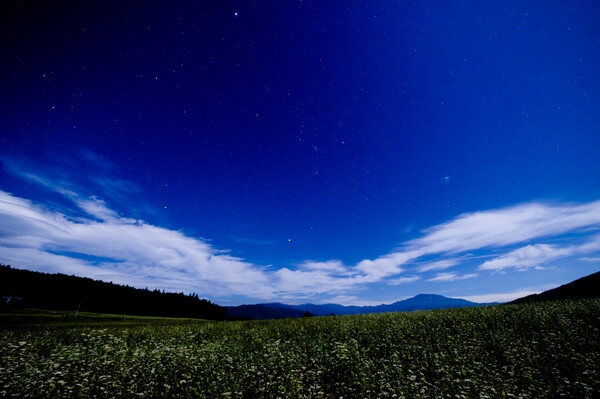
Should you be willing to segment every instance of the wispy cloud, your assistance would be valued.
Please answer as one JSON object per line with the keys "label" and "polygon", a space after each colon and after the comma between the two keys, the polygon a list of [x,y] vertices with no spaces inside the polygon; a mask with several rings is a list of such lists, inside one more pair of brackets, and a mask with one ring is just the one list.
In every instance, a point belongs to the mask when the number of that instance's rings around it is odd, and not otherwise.
{"label": "wispy cloud", "polygon": [[425,236],[412,241],[408,243],[409,248],[419,248],[428,253],[439,253],[443,252],[456,253],[488,247],[501,247],[543,237],[553,236],[590,227],[600,227],[600,201],[581,204],[560,204],[528,203],[501,209],[462,214],[453,220],[425,230]]}
{"label": "wispy cloud", "polygon": [[[0,160],[4,167],[5,171],[17,177],[41,186],[51,191],[57,192],[71,200],[89,201],[91,207],[94,200],[104,203],[108,200],[114,203],[127,204],[136,203],[132,199],[132,195],[141,193],[142,189],[137,183],[127,180],[116,178],[109,173],[113,166],[111,162],[96,154],[86,150],[82,150],[77,158],[61,158],[58,166],[52,163],[43,165],[43,167],[39,164],[23,158],[0,155]],[[73,173],[68,170],[75,171],[85,170],[87,173]]]}
{"label": "wispy cloud", "polygon": [[574,255],[581,255],[590,253],[600,251],[600,235],[596,235],[589,241],[579,245],[562,246],[543,244],[528,245],[524,247],[514,250],[506,254],[485,262],[478,269],[485,270],[500,271],[510,268],[514,268],[518,270],[525,270],[534,267],[538,267],[543,264],[554,260]]}
{"label": "wispy cloud", "polygon": [[455,273],[450,272],[448,273],[440,273],[436,276],[430,279],[428,279],[428,281],[435,282],[447,282],[472,278],[476,277],[478,275],[475,273],[468,274],[462,275],[458,275]]}
{"label": "wispy cloud", "polygon": [[[371,260],[363,260],[356,268],[375,281],[401,273],[405,264],[426,255],[439,254],[445,256],[452,256],[469,251],[490,248],[500,248],[537,239],[560,236],[567,233],[597,230],[600,226],[600,200],[588,203],[579,204],[573,203],[560,204],[538,203],[527,203],[499,209],[463,214],[450,221],[425,229],[422,237],[406,242],[399,251]],[[433,265],[441,269],[450,263],[443,263]],[[428,271],[426,265],[424,271]]]}
{"label": "wispy cloud", "polygon": [[83,149],[79,151],[79,158],[83,159],[88,163],[92,165],[101,169],[109,170],[114,168],[113,162],[98,154],[87,149]]}
{"label": "wispy cloud", "polygon": [[430,271],[444,270],[452,267],[460,263],[460,261],[456,259],[446,259],[432,262],[428,262],[417,267],[417,270],[422,273]]}
{"label": "wispy cloud", "polygon": [[578,259],[586,262],[595,263],[600,263],[600,257],[582,257]]}
{"label": "wispy cloud", "polygon": [[419,276],[412,276],[408,277],[405,277],[393,278],[386,281],[388,285],[396,285],[409,284],[421,279],[421,277]]}
{"label": "wispy cloud", "polygon": [[418,258],[425,254],[419,250],[414,250],[412,251],[405,251],[397,252],[382,256],[373,260],[366,259],[360,262],[355,266],[355,270],[362,274],[367,281],[374,282],[379,281],[387,277],[399,274],[405,271],[400,267],[410,261]]}
{"label": "wispy cloud", "polygon": [[494,293],[479,295],[460,296],[459,298],[478,303],[483,303],[500,302],[502,303],[507,302],[530,295],[534,294],[538,294],[546,289],[551,288],[551,286],[543,286],[545,287],[540,289],[534,290],[521,290],[509,292],[501,293]]}
{"label": "wispy cloud", "polygon": [[298,265],[299,268],[304,270],[311,271],[323,271],[331,274],[344,275],[348,275],[349,273],[348,267],[344,265],[341,261],[337,260],[330,260],[325,262],[307,261],[303,262]]}
{"label": "wispy cloud", "polygon": [[[116,281],[141,286],[162,286],[169,289],[191,291],[194,287],[214,297],[223,289],[231,294],[248,294],[248,286],[261,296],[273,296],[272,286],[263,272],[255,266],[235,257],[219,253],[208,244],[200,240],[188,237],[181,233],[125,218],[119,218],[113,211],[103,208],[102,202],[95,202],[92,210],[88,209],[91,216],[106,215],[101,222],[93,219],[72,219],[60,213],[0,191],[0,223],[3,227],[0,234],[1,258],[4,263],[28,264],[32,266],[44,265],[51,271],[77,274],[91,277],[102,278],[108,273],[115,276]],[[96,264],[85,260],[58,254],[62,252],[78,253],[115,260]]]}

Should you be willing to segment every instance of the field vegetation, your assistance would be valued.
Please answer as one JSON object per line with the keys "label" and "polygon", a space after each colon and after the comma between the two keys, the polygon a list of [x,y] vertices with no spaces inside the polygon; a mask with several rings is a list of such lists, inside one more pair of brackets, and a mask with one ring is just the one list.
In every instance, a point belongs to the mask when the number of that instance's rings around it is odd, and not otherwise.
{"label": "field vegetation", "polygon": [[117,323],[58,325],[47,323],[5,326],[0,333],[0,396],[42,398],[133,397],[154,398],[158,397],[333,398],[421,398],[442,397],[537,398],[552,397],[591,398],[600,391],[600,299],[579,300],[429,311],[262,321],[208,322],[182,320],[148,319],[122,325]]}

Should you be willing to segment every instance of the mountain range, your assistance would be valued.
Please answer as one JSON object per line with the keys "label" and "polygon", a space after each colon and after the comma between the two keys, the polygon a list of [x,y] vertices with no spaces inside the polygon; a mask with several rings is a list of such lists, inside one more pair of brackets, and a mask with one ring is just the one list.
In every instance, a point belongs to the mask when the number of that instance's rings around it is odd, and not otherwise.
{"label": "mountain range", "polygon": [[337,304],[313,304],[291,305],[279,303],[267,303],[252,305],[230,306],[225,306],[228,316],[239,318],[261,319],[282,318],[301,317],[308,314],[316,316],[343,315],[408,311],[483,306],[495,304],[496,303],[488,303],[484,304],[471,302],[463,299],[448,298],[440,295],[426,294],[418,294],[420,295],[390,304],[385,304],[374,306],[345,306]]}
{"label": "mountain range", "polygon": [[[461,299],[450,298],[439,295],[427,294],[419,294],[414,297],[393,303],[374,306],[345,306],[337,304],[313,304],[291,305],[279,303],[266,303],[253,305],[225,306],[229,318],[246,319],[267,319],[301,317],[309,314],[316,316],[343,315],[392,312],[437,309],[470,307],[494,305],[499,303],[476,303]],[[553,289],[514,300],[510,303],[514,304],[539,301],[600,297],[600,272],[598,272]]]}

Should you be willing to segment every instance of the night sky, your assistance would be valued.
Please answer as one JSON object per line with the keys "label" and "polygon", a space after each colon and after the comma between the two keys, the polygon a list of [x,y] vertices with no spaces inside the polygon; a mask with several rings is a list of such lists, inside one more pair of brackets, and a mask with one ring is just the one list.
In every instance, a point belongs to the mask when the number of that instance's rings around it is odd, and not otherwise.
{"label": "night sky", "polygon": [[548,289],[600,270],[600,6],[594,1],[572,1],[423,1],[173,1],[31,2],[7,0],[0,15],[0,263],[28,269],[85,276],[143,288],[194,293],[224,305],[265,302],[367,304],[390,303],[422,292],[480,301],[503,301]]}

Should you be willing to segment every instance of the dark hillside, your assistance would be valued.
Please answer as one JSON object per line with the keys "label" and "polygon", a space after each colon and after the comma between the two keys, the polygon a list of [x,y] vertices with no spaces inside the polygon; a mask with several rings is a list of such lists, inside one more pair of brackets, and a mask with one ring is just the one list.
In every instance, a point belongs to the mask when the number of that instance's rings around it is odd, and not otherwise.
{"label": "dark hillside", "polygon": [[0,265],[0,296],[5,307],[18,306],[34,307],[43,309],[76,310],[90,312],[153,316],[201,318],[205,319],[222,320],[226,318],[225,309],[206,300],[198,298],[197,294],[187,295],[180,293],[167,293],[156,290],[140,289],[79,277],[60,274],[50,274],[12,268],[8,266]]}
{"label": "dark hillside", "polygon": [[530,295],[513,301],[510,303],[519,303],[532,302],[547,301],[565,299],[570,299],[591,298],[600,297],[600,272],[595,273],[590,275],[553,289],[537,294]]}

